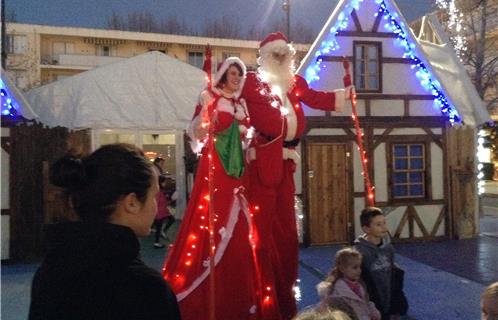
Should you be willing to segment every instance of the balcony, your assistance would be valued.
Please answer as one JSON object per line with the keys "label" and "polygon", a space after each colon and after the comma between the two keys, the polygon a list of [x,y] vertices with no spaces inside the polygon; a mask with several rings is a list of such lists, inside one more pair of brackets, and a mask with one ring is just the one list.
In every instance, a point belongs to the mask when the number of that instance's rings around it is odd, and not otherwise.
{"label": "balcony", "polygon": [[41,63],[41,67],[59,68],[70,69],[84,69],[86,70],[91,69],[111,63],[127,59],[124,57],[99,56],[91,55],[62,54],[58,55],[48,56],[43,57]]}

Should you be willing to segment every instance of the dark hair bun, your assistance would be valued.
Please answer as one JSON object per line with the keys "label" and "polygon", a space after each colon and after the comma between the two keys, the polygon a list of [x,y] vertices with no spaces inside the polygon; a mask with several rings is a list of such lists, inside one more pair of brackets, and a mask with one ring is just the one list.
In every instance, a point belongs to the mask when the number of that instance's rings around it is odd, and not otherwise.
{"label": "dark hair bun", "polygon": [[54,163],[51,170],[50,178],[50,182],[55,185],[64,188],[68,189],[68,191],[76,190],[85,184],[86,178],[85,169],[82,160],[71,155],[66,155]]}

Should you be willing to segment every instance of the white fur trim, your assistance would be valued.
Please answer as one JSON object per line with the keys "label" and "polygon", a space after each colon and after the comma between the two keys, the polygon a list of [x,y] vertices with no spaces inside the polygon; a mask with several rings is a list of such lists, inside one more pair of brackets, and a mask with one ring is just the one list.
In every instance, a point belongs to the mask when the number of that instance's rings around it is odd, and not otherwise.
{"label": "white fur trim", "polygon": [[261,54],[262,54],[273,51],[275,48],[279,48],[285,46],[287,46],[287,42],[286,41],[282,39],[278,39],[267,43],[260,48],[259,50]]}
{"label": "white fur trim", "polygon": [[290,141],[294,139],[296,135],[298,122],[296,113],[295,112],[294,108],[287,97],[285,97],[285,104],[284,108],[287,110],[287,114],[285,117],[287,124],[287,130],[285,139],[286,141]]}
{"label": "white fur trim", "polygon": [[223,97],[221,97],[218,101],[217,105],[216,110],[220,112],[224,112],[234,115],[234,107],[231,102],[231,101],[226,99]]}
{"label": "white fur trim", "polygon": [[212,84],[213,88],[217,86],[223,75],[228,69],[230,65],[235,63],[239,65],[241,67],[242,71],[242,77],[240,83],[239,90],[238,90],[234,93],[234,97],[237,98],[239,97],[242,91],[242,89],[244,85],[246,77],[246,67],[243,61],[237,57],[228,57],[223,63],[220,68],[216,73],[214,76]]}
{"label": "white fur trim", "polygon": [[235,107],[236,110],[234,115],[237,120],[242,120],[246,118],[247,116],[247,115],[244,108],[241,104],[236,104]]}
{"label": "white fur trim", "polygon": [[297,164],[299,163],[301,158],[300,157],[298,153],[295,149],[283,148],[283,160],[289,160],[287,159],[293,160],[294,163]]}
{"label": "white fur trim", "polygon": [[343,112],[345,108],[346,96],[346,94],[345,89],[336,89],[335,91],[334,89],[335,97],[335,107],[334,111],[337,112]]}

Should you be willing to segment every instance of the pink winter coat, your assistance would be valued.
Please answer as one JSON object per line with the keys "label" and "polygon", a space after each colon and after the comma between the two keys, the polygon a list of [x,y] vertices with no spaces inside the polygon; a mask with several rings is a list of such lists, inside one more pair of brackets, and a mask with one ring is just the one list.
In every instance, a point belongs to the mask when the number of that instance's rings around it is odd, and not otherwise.
{"label": "pink winter coat", "polygon": [[352,307],[359,320],[363,320],[380,319],[381,317],[380,312],[376,308],[373,302],[369,301],[367,298],[365,290],[362,285],[360,291],[361,289],[362,299],[355,293],[351,289],[343,279],[339,279],[335,282],[333,290],[331,295],[334,297],[340,297],[348,301],[348,305]]}
{"label": "pink winter coat", "polygon": [[163,219],[171,215],[171,214],[167,206],[168,204],[168,200],[167,202],[166,195],[161,191],[157,193],[156,197],[157,207],[157,211],[155,219],[158,220]]}

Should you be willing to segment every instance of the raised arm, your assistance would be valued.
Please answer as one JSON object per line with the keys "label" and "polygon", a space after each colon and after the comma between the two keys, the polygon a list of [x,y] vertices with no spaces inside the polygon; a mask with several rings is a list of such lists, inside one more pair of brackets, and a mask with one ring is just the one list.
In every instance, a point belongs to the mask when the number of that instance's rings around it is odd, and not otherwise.
{"label": "raised arm", "polygon": [[310,107],[314,109],[318,109],[326,111],[334,111],[343,112],[346,98],[346,93],[345,89],[337,89],[331,92],[327,92],[315,90],[309,87],[305,79],[298,75],[295,75],[295,88],[292,92],[297,95],[301,101]]}

